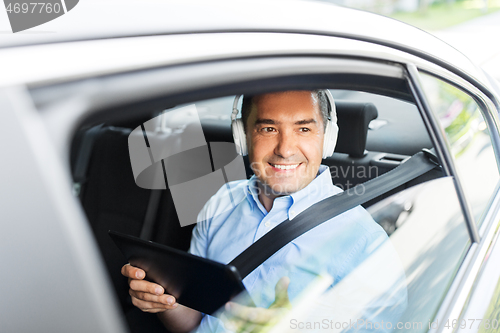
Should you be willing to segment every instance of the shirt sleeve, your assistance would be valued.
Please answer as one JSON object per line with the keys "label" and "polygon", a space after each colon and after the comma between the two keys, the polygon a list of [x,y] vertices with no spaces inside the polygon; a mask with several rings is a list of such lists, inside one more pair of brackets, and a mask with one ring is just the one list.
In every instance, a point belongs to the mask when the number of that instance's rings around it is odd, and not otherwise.
{"label": "shirt sleeve", "polygon": [[[195,255],[203,257],[207,257],[208,253],[208,247],[211,240],[210,236],[211,226],[213,229],[213,223],[221,224],[225,222],[224,214],[231,211],[226,207],[231,207],[231,202],[234,206],[233,198],[239,202],[244,199],[244,191],[239,189],[247,183],[246,179],[243,181],[237,181],[226,184],[220,188],[216,194],[209,199],[197,216],[197,223],[193,230],[190,246],[188,252]],[[237,195],[238,191],[242,194]]]}
{"label": "shirt sleeve", "polygon": [[208,236],[209,224],[211,219],[207,218],[207,211],[212,200],[209,200],[202,209],[198,215],[197,220],[198,222],[193,229],[192,234],[190,245],[188,252],[195,255],[202,257],[207,257],[208,240]]}

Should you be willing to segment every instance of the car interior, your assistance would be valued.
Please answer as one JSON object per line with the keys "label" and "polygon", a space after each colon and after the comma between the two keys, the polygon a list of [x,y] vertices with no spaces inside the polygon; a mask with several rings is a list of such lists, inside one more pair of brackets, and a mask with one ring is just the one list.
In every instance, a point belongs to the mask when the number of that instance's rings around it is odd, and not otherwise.
{"label": "car interior", "polygon": [[[74,193],[79,199],[93,232],[131,332],[152,332],[165,330],[154,315],[142,312],[132,305],[128,291],[127,280],[120,273],[121,267],[126,263],[124,257],[107,234],[110,229],[187,251],[189,246],[193,224],[181,228],[170,190],[152,190],[139,187],[135,182],[129,154],[128,138],[132,131],[148,120],[185,105],[196,104],[206,142],[233,142],[230,117],[234,94],[222,96],[214,94],[213,98],[201,98],[195,95],[174,99],[166,99],[161,103],[155,102],[153,108],[138,104],[128,107],[139,109],[144,106],[144,111],[132,113],[135,116],[121,116],[115,109],[107,113],[113,115],[103,119],[83,121],[75,133],[70,152],[70,162],[74,183]],[[323,164],[330,167],[333,183],[342,189],[347,189],[392,170],[413,155],[424,149],[432,149],[433,145],[418,110],[406,85],[400,83],[396,90],[389,87],[368,89],[362,85],[335,86],[330,90],[335,100],[339,130],[334,156],[323,160]],[[364,204],[367,209],[382,199],[420,183],[443,176],[443,172],[437,167],[414,180]],[[397,228],[396,222],[403,211],[411,209],[404,205],[383,216],[374,217],[384,228],[389,235]],[[189,135],[189,126],[173,128],[170,135],[176,135],[177,140],[182,140],[183,135]],[[245,156],[246,176],[250,177],[252,173]],[[310,89],[310,85],[304,87],[295,85],[295,89]]]}

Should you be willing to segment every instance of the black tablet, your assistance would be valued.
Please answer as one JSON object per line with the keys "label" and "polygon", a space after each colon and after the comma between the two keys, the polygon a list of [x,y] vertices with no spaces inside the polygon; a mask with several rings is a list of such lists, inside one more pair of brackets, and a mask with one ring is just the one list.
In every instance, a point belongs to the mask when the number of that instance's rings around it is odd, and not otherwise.
{"label": "black tablet", "polygon": [[109,234],[131,265],[141,268],[146,272],[146,279],[164,287],[167,292],[175,297],[178,303],[207,314],[212,314],[220,308],[227,302],[240,293],[247,293],[237,269],[233,266],[224,264],[197,256],[163,245],[109,230]]}

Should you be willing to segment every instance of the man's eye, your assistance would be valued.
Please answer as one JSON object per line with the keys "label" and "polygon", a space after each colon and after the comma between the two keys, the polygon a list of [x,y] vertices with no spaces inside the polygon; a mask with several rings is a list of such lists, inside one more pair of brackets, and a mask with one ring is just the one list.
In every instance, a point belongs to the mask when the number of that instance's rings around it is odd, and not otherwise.
{"label": "man's eye", "polygon": [[300,128],[300,131],[303,132],[310,132],[310,129],[308,128]]}
{"label": "man's eye", "polygon": [[272,132],[276,131],[276,129],[272,127],[266,127],[262,128],[262,131],[265,132]]}

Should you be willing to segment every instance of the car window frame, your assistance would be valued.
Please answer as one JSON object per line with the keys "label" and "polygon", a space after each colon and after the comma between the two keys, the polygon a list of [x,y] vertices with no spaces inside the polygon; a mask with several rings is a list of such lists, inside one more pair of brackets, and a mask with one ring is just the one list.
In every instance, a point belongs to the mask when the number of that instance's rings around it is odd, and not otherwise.
{"label": "car window frame", "polygon": [[[500,231],[496,228],[499,224],[500,212],[499,206],[500,202],[500,180],[496,187],[495,192],[488,204],[488,211],[483,220],[479,231],[472,218],[469,204],[463,193],[462,189],[459,194],[464,203],[464,210],[468,215],[466,222],[472,232],[476,234],[476,239],[472,239],[472,243],[452,284],[434,319],[442,323],[439,327],[429,329],[429,332],[441,332],[446,330],[442,325],[448,321],[461,319],[466,311],[463,311],[474,290],[475,283],[480,277],[480,272],[484,270],[484,265],[487,259],[486,255],[492,241]],[[491,129],[492,136],[491,136],[498,168],[499,164],[500,148],[499,126],[497,104],[486,96],[483,92],[464,80],[449,72],[441,70],[422,68],[408,63],[406,68],[415,93],[419,96],[419,107],[436,130],[434,132],[439,134],[440,139],[439,154],[447,155],[448,165],[453,167],[448,171],[453,173],[459,188],[461,188],[460,181],[454,168],[454,163],[446,148],[446,142],[437,120],[430,108],[422,89],[419,77],[419,71],[429,74],[454,86],[471,96],[480,107],[481,113]]]}
{"label": "car window frame", "polygon": [[[428,74],[451,85],[468,95],[477,103],[480,108],[481,113],[488,125],[488,129],[493,129],[496,131],[491,131],[490,135],[492,139],[492,145],[494,149],[498,169],[500,170],[500,124],[499,111],[493,101],[472,85],[460,78],[454,77],[450,74],[446,75],[428,69],[418,68],[418,71]],[[488,113],[485,113],[486,109]]]}
{"label": "car window frame", "polygon": [[[59,152],[66,161],[69,161],[69,143],[75,130],[82,124],[84,119],[95,121],[106,119],[110,114],[116,112],[119,108],[123,112],[128,112],[124,106],[131,106],[135,107],[143,101],[138,101],[130,100],[130,94],[114,91],[106,91],[106,86],[99,86],[100,90],[95,90],[91,89],[83,92],[85,97],[88,100],[86,104],[81,101],[64,101],[54,104],[39,105],[40,110],[45,117],[49,130],[53,131],[52,135],[60,142],[64,142],[67,144],[59,146]],[[194,92],[197,92],[196,96],[200,99],[207,98],[204,96],[217,97],[236,93],[243,88],[247,84],[252,82],[251,76],[241,77],[244,67],[234,66],[228,71],[234,76],[240,76],[231,78],[225,83],[212,83],[207,84],[210,88],[199,86],[188,86],[184,85],[176,86],[179,90],[167,92],[162,91],[161,95],[171,98],[177,94],[178,102],[197,99],[192,97],[188,98],[184,95]],[[321,70],[321,74],[325,75],[325,66],[318,66],[318,59],[324,59],[326,62],[332,59],[341,60],[352,60],[361,61],[359,58],[346,56],[312,56],[308,57],[303,55],[292,57],[283,57],[271,56],[258,59],[273,59],[279,61],[283,59],[293,59],[303,63],[302,71],[306,67],[310,72],[314,67],[316,71]],[[408,68],[415,65],[395,62],[381,62],[380,59],[363,59],[363,61],[399,68],[402,74],[400,79],[410,86],[412,86],[411,76]],[[212,62],[204,64],[186,64],[172,68],[167,68],[167,70],[175,70],[185,66],[192,68],[196,65],[213,66],[218,63],[224,66],[231,61],[248,61],[257,59],[229,59],[218,62]],[[426,109],[418,106],[422,102],[419,96],[413,91],[412,97],[422,115],[432,116]],[[62,113],[66,114],[65,118],[66,122],[69,126],[63,127],[63,129],[57,128],[55,123],[51,120],[58,118]],[[268,76],[282,79],[287,76],[284,76],[283,69],[279,69],[283,72],[276,72],[268,73]],[[111,75],[111,79],[116,78],[122,78],[127,75],[136,74],[137,72],[127,72],[118,74]],[[440,134],[426,124],[426,127],[431,135],[431,141],[433,135],[438,135]],[[448,162],[440,156],[444,164],[444,168],[450,174]],[[157,73],[163,68],[147,69],[146,71]],[[149,91],[147,95],[147,100],[156,99]],[[34,98],[36,104],[36,95],[42,93],[31,91]],[[293,71],[290,75],[296,77],[301,76]],[[76,111],[71,116],[68,107]],[[175,76],[171,81],[176,82],[180,78]],[[137,86],[137,81],[133,80],[129,83]],[[117,104],[113,105],[108,104],[110,99]],[[388,76],[387,73],[380,72],[381,76]],[[164,84],[156,89],[163,89],[166,85]],[[150,107],[153,108],[158,104],[153,103]],[[164,80],[169,75],[162,75]],[[461,267],[463,267],[467,257],[462,263]],[[470,247],[467,256],[471,253]],[[441,302],[440,310],[444,304]],[[189,78],[184,81],[189,83]],[[137,97],[137,93],[131,97]],[[117,103],[117,97],[121,104]],[[455,281],[458,275],[455,275],[454,280]],[[253,80],[264,80],[263,78]],[[438,140],[439,136],[433,139]],[[292,71],[292,66],[288,69]],[[269,71],[269,66],[265,68]],[[329,84],[325,81],[325,86]],[[60,106],[64,104],[64,109]],[[220,90],[221,86],[225,89]],[[316,66],[311,65],[313,62]],[[248,66],[244,69],[248,70]],[[319,75],[317,71],[315,75]]]}
{"label": "car window frame", "polygon": [[[482,116],[487,123],[497,166],[500,174],[500,121],[499,114],[500,110],[497,109],[496,104],[492,101],[479,90],[469,83],[461,78],[455,77],[450,73],[445,73],[434,71],[428,69],[418,68],[417,71],[430,75],[435,78],[447,83],[463,92],[473,99],[478,105]],[[485,216],[479,228],[476,227],[479,238],[483,238],[486,232],[489,228],[486,224],[493,222]],[[490,210],[498,195],[492,195],[489,200],[486,210]],[[497,193],[500,188],[500,179],[496,185],[495,189],[493,193]],[[460,175],[456,176],[460,181]],[[463,199],[467,201],[466,197]]]}
{"label": "car window frame", "polygon": [[[480,113],[487,124],[488,132],[488,136],[490,139],[492,146],[497,170],[500,174],[500,144],[499,127],[496,125],[499,124],[497,110],[493,103],[487,103],[485,99],[486,97],[479,92],[475,95],[465,87],[461,86],[458,82],[454,82],[448,79],[445,79],[437,75],[424,70],[419,70],[419,73],[426,74],[433,78],[441,81],[460,91],[472,99],[478,107]],[[497,193],[500,187],[500,177],[487,202],[484,211],[488,211],[492,206],[494,199],[495,193]],[[477,228],[479,237],[483,236],[485,229],[482,224],[485,220],[485,215],[483,215],[478,219],[474,218]],[[460,179],[466,177],[464,176],[456,175]],[[465,196],[465,200],[470,201],[466,194]],[[448,142],[449,138],[444,140]]]}

